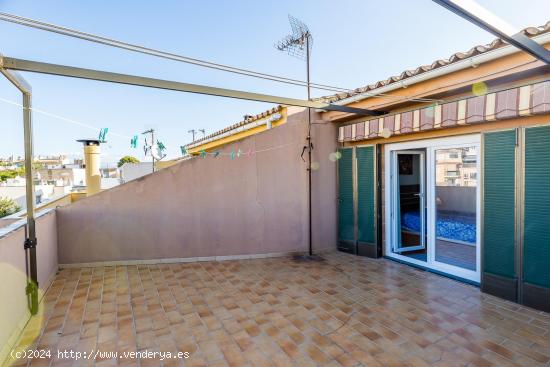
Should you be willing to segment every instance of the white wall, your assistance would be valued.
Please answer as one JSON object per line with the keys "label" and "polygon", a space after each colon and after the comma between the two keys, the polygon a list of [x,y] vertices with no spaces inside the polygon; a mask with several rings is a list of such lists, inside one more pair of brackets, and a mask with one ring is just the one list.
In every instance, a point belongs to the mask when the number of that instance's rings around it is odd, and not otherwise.
{"label": "white wall", "polygon": [[[25,238],[25,226],[26,218],[0,229],[0,300],[0,358],[0,366],[9,355],[9,351],[16,346],[17,339],[30,318],[30,313],[27,306],[27,297],[25,293],[27,282],[25,252],[23,245]],[[39,294],[40,299],[51,283],[58,269],[57,252],[57,225],[55,209],[42,213],[36,220],[36,228],[38,241],[37,256],[38,279],[40,290]],[[45,310],[41,306],[38,315],[33,319],[39,323]]]}
{"label": "white wall", "polygon": [[120,167],[120,172],[121,182],[124,183],[152,173],[152,162],[141,162],[139,163],[126,163]]}

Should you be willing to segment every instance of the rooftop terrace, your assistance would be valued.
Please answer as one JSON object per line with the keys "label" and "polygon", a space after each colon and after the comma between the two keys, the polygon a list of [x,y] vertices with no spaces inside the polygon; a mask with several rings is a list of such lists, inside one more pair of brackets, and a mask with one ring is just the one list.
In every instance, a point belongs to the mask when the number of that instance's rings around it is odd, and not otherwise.
{"label": "rooftop terrace", "polygon": [[[484,294],[477,288],[387,260],[375,260],[334,252],[323,254],[323,261],[305,261],[287,257],[231,261],[123,266],[66,268],[60,271],[44,298],[44,318],[33,319],[23,334],[22,343],[31,342],[36,334],[40,336],[30,345],[38,349],[111,352],[136,351],[189,352],[189,358],[166,360],[152,359],[96,358],[95,366],[133,365],[146,366],[287,366],[296,365],[359,366],[550,366],[550,315]],[[51,359],[17,360],[15,365],[50,366],[75,365],[74,359],[60,359],[53,355]]]}

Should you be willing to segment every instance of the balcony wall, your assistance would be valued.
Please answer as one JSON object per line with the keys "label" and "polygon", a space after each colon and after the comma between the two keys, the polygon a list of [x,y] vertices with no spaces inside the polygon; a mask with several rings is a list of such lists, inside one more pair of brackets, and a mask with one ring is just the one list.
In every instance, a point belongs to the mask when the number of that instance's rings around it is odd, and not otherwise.
{"label": "balcony wall", "polygon": [[[242,156],[233,160],[227,156],[200,158],[184,161],[151,174],[58,209],[59,260],[61,264],[162,259],[169,261],[201,257],[284,253],[307,250],[308,237],[307,216],[307,177],[306,164],[300,157],[307,133],[304,112],[291,116],[288,123],[225,146],[221,150],[225,153],[240,149],[244,153],[251,149],[258,152],[250,157]],[[317,248],[335,247],[335,166],[328,158],[328,148],[324,147],[321,167],[313,174],[323,182],[314,190],[315,226],[320,229],[315,234]],[[329,147],[335,144],[337,131],[332,127],[315,126],[319,139],[327,140]]]}
{"label": "balcony wall", "polygon": [[[25,290],[27,284],[26,261],[25,251],[23,247],[25,238],[26,220],[22,219],[0,229],[0,300],[0,348],[0,363],[4,360],[13,346],[22,329],[30,318]],[[57,256],[57,241],[56,218],[55,210],[48,210],[36,217],[36,228],[38,241],[37,252],[37,258],[38,278],[41,296],[50,284],[58,269]]]}

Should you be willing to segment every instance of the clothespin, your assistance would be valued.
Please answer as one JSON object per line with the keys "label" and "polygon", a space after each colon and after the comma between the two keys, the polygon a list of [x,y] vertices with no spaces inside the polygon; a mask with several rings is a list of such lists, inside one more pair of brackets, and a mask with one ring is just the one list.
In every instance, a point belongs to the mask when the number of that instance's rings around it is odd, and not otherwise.
{"label": "clothespin", "polygon": [[108,131],[108,128],[101,128],[100,130],[98,139],[100,143],[105,143],[106,141],[106,135]]}

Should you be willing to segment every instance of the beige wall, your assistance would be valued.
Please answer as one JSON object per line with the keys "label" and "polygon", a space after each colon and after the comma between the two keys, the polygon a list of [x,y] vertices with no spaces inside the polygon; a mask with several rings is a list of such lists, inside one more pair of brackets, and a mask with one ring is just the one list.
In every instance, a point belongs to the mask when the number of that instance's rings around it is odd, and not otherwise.
{"label": "beige wall", "polygon": [[330,160],[328,155],[337,151],[338,141],[337,143],[338,125],[331,123],[317,124],[323,121],[315,121],[316,123],[312,125],[312,139],[314,146],[312,161],[319,163],[319,169],[312,171],[312,211],[313,225],[312,223],[314,248],[321,249],[335,249],[337,240],[337,182],[336,178],[337,166],[336,162]]}
{"label": "beige wall", "polygon": [[45,290],[49,285],[58,269],[58,252],[57,247],[58,243],[57,232],[57,218],[55,210],[52,210],[36,219],[36,232],[38,244],[37,246],[38,276],[39,286]]}
{"label": "beige wall", "polygon": [[[25,258],[25,252],[23,245],[25,238],[25,226],[22,225],[0,238],[0,300],[0,357],[0,365],[4,361],[15,344],[20,333],[30,316],[27,306],[27,298],[25,292],[27,282]],[[52,210],[36,219],[36,226],[38,242],[37,251],[37,258],[38,278],[41,296],[50,284],[57,270],[57,242],[56,219],[55,211]],[[38,321],[39,323],[43,309],[38,312]]]}
{"label": "beige wall", "polygon": [[[261,151],[275,147],[279,148],[232,160],[228,156],[197,158],[179,163],[138,179],[58,209],[59,261],[64,264],[104,261],[156,259],[276,253],[307,250],[307,176],[306,165],[300,157],[307,130],[304,112],[290,117],[288,123],[224,147],[221,152],[229,152],[234,149]],[[335,164],[327,165],[329,152],[336,143],[335,127],[315,128],[327,143],[317,145],[319,154],[327,157],[326,161],[314,175],[321,185],[315,192],[316,202],[315,229],[320,248],[335,247]]]}

